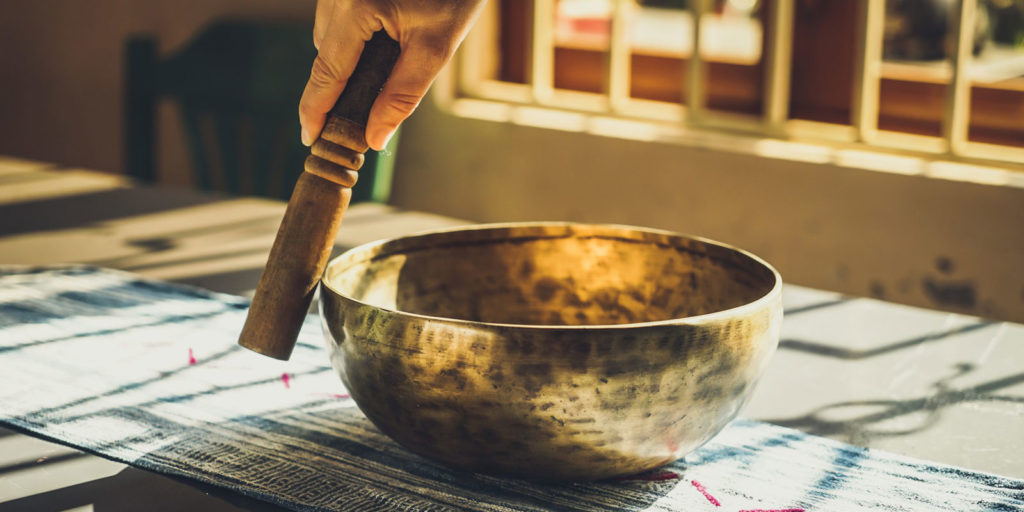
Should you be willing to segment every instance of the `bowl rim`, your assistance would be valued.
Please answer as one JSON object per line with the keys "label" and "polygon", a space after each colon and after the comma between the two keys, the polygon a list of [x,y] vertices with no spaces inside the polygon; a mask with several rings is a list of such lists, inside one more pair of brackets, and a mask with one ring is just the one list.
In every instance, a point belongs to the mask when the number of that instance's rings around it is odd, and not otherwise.
{"label": "bowl rim", "polygon": [[[661,229],[611,223],[598,223],[547,221],[513,222],[471,224],[419,231],[402,236],[380,239],[350,248],[328,261],[320,280],[321,294],[326,290],[343,301],[404,317],[469,327],[533,330],[607,330],[682,325],[706,324],[721,319],[747,315],[779,301],[783,284],[780,274],[773,266],[760,257],[746,250],[708,238]],[[566,325],[523,324],[479,321],[421,314],[370,304],[344,294],[331,284],[327,274],[342,260],[357,252],[371,251],[376,247],[406,239],[457,232],[539,227],[555,227],[572,228],[576,227],[630,230],[665,236],[687,238],[702,243],[734,251],[754,261],[770,271],[775,283],[769,291],[757,299],[731,308],[698,315],[652,321],[615,324]],[[323,313],[323,296],[318,299],[321,317]]]}

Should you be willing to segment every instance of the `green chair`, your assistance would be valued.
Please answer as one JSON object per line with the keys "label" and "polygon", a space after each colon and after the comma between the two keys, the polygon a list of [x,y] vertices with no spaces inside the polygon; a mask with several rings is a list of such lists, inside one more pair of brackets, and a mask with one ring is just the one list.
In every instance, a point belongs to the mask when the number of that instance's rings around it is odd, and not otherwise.
{"label": "green chair", "polygon": [[[156,106],[159,99],[168,98],[179,108],[192,168],[193,180],[197,188],[288,199],[309,150],[299,142],[297,106],[316,52],[312,45],[311,25],[247,21],[220,21],[206,28],[192,41],[174,54],[162,59],[157,56],[157,43],[153,37],[131,37],[126,44],[125,122],[124,143],[126,169],[131,176],[143,182],[156,181]],[[370,150],[353,193],[353,202],[370,200],[385,202],[389,195],[396,136],[382,155]]]}

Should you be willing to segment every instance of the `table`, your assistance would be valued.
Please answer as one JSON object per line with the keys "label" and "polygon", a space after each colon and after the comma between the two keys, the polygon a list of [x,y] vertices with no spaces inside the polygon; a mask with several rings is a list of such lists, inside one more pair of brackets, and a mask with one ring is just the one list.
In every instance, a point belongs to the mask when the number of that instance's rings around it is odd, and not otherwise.
{"label": "table", "polygon": [[[1024,382],[1024,326],[895,305],[871,299],[857,299],[791,285],[784,292],[786,317],[780,349],[743,415],[851,443],[1019,478],[1024,475]],[[251,294],[284,209],[283,203],[253,198],[232,198],[194,191],[136,186],[118,177],[82,170],[59,169],[42,163],[0,157],[0,262],[37,264],[78,262],[122,269],[148,276],[239,294]],[[31,503],[36,510],[279,510],[270,505],[138,470],[9,431],[0,431],[0,511],[8,510],[3,503]],[[334,250],[415,231],[464,224],[454,219],[373,204],[359,204],[349,210]]]}

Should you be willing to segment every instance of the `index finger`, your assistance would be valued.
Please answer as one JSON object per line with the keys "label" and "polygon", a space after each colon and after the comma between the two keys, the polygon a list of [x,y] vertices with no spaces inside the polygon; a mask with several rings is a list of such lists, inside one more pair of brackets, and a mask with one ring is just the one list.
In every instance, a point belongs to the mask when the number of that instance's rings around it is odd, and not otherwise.
{"label": "index finger", "polygon": [[340,8],[335,8],[321,44],[318,54],[313,63],[309,80],[306,85],[300,100],[299,108],[302,142],[308,146],[319,136],[326,119],[326,115],[338,99],[354,69],[363,50],[365,42],[372,36],[373,30],[368,31],[357,23],[353,15]]}

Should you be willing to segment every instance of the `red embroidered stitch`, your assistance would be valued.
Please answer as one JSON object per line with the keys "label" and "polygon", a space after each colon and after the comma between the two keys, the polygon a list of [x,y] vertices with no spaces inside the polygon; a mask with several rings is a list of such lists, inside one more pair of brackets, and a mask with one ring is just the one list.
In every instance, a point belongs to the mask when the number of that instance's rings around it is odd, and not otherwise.
{"label": "red embroidered stitch", "polygon": [[[704,486],[695,480],[691,480],[691,484],[700,492],[704,495],[705,498],[716,507],[720,507],[721,503],[713,496],[708,492]],[[751,510],[747,512],[752,512]]]}
{"label": "red embroidered stitch", "polygon": [[287,373],[282,373],[281,378],[286,388],[290,388],[290,375]]}
{"label": "red embroidered stitch", "polygon": [[190,366],[196,364],[197,362],[196,358],[194,357],[193,350],[190,346],[188,349],[188,362]]}
{"label": "red embroidered stitch", "polygon": [[644,474],[622,477],[615,480],[619,482],[634,481],[663,481],[675,479],[679,479],[679,474],[669,471],[664,472],[649,474]]}
{"label": "red embroidered stitch", "polygon": [[307,394],[311,396],[324,397],[329,397],[337,399],[349,399],[351,395],[347,394],[341,394],[322,392],[312,392]]}
{"label": "red embroidered stitch", "polygon": [[679,450],[679,446],[675,439],[670,436],[666,436],[664,439],[665,446],[669,449],[670,452],[674,454]]}

